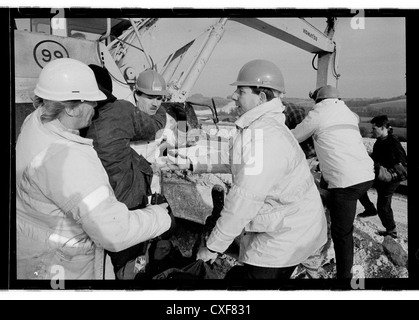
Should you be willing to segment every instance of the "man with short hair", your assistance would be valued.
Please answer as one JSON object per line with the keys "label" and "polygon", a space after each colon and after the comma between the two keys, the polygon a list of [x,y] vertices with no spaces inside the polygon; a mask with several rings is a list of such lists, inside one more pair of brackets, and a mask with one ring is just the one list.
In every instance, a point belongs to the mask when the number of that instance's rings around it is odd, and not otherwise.
{"label": "man with short hair", "polygon": [[[198,253],[198,259],[205,261],[215,260],[219,253],[225,252],[232,242],[244,231],[240,246],[240,254],[239,261],[244,265],[234,267],[226,274],[226,279],[271,279],[280,280],[289,279],[297,266],[324,245],[327,240],[327,226],[321,199],[303,152],[285,124],[284,108],[280,97],[285,92],[283,75],[276,65],[267,60],[254,60],[244,65],[240,71],[236,82],[232,84],[237,87],[232,97],[236,104],[241,115],[236,122],[237,132],[231,141],[230,163],[224,164],[211,164],[212,172],[231,172],[233,177],[233,185],[226,197],[222,212],[204,247]],[[208,172],[204,162],[191,159],[193,172]]]}
{"label": "man with short hair", "polygon": [[[149,204],[148,197],[152,195],[151,184],[153,176],[153,170],[145,158],[130,147],[132,141],[156,139],[156,134],[166,125],[166,112],[163,108],[159,108],[163,98],[167,93],[165,84],[157,81],[149,83],[152,90],[135,94],[137,98],[137,107],[125,100],[118,100],[112,93],[112,81],[106,69],[96,65],[89,65],[94,73],[100,89],[106,95],[107,99],[99,103],[93,120],[87,132],[86,137],[92,139],[94,147],[109,177],[110,183],[117,199],[125,204],[131,210],[145,207]],[[108,252],[114,265],[115,272],[118,279],[132,279],[136,275],[124,268],[127,263],[145,251],[146,247],[144,242],[120,252]],[[155,71],[150,75],[151,70],[139,75],[138,79],[153,77]],[[149,111],[152,115],[145,112]]]}
{"label": "man with short hair", "polygon": [[374,178],[373,163],[366,150],[358,128],[359,117],[350,110],[340,98],[340,92],[334,87],[327,85],[317,90],[314,96],[316,104],[305,119],[292,132],[300,143],[312,135],[317,156],[319,160],[322,176],[330,195],[328,203],[331,220],[331,233],[335,248],[337,269],[337,277],[343,279],[352,278],[353,256],[354,252],[353,231],[353,225],[355,217],[357,200],[371,187]]}
{"label": "man with short hair", "polygon": [[376,177],[374,184],[378,194],[377,205],[377,210],[370,200],[367,193],[359,199],[366,210],[357,217],[364,218],[374,216],[378,214],[381,221],[386,230],[382,231],[378,231],[378,235],[383,236],[390,236],[397,239],[396,224],[394,218],[393,211],[391,205],[393,195],[402,181],[406,180],[407,173],[405,169],[407,164],[407,157],[406,153],[398,139],[393,135],[389,120],[386,114],[372,118],[371,122],[373,131],[373,137],[377,139],[373,148],[373,152],[371,156],[375,164]]}
{"label": "man with short hair", "polygon": [[160,74],[153,70],[146,70],[137,77],[135,88],[133,94],[138,109],[153,117],[156,113],[165,113],[166,118],[165,125],[160,131],[159,134],[151,139],[144,139],[135,141],[130,145],[137,153],[143,156],[150,163],[155,163],[157,158],[161,155],[167,147],[173,147],[186,142],[186,134],[184,135],[182,130],[178,130],[178,121],[185,116],[185,126],[186,124],[186,116],[185,111],[182,107],[175,103],[169,103],[162,105],[164,98],[169,95],[166,85],[165,79]]}
{"label": "man with short hair", "polygon": [[[306,116],[306,112],[304,108],[297,106],[292,103],[287,103],[283,102],[285,109],[284,113],[286,117],[285,124],[290,130],[294,129],[296,126],[304,120]],[[312,137],[310,137],[305,141],[301,142],[300,145],[306,156],[306,159],[313,159],[316,155],[315,149],[313,143]]]}

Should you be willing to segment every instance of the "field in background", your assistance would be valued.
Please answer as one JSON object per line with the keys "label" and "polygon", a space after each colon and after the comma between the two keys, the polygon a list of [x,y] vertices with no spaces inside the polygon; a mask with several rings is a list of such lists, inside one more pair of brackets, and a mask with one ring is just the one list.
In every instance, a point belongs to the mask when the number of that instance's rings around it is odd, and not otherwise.
{"label": "field in background", "polygon": [[[361,122],[359,125],[362,137],[369,138],[371,137],[371,125],[368,120],[368,122]],[[407,140],[407,128],[393,127],[393,134],[397,136],[401,142],[406,142]]]}
{"label": "field in background", "polygon": [[[366,138],[371,137],[371,126],[370,122],[373,117],[380,115],[387,115],[393,128],[395,134],[403,142],[407,141],[407,129],[406,96],[393,97],[395,98],[385,99],[376,98],[372,99],[343,99],[350,109],[360,117],[360,126],[361,135]],[[219,121],[232,122],[237,121],[238,115],[234,107],[234,103],[228,98],[214,97],[216,103]],[[311,99],[293,98],[286,97],[282,100],[285,105],[290,105],[305,108],[306,114],[310,111],[314,104]],[[197,116],[203,120],[209,120],[212,118],[211,111],[205,107],[196,107]],[[196,94],[190,99],[201,103],[211,104],[211,98]]]}
{"label": "field in background", "polygon": [[359,115],[361,120],[360,127],[361,133],[363,137],[371,137],[371,121],[373,117],[380,115],[387,115],[393,128],[394,135],[398,136],[401,141],[407,141],[407,132],[406,99],[398,99],[377,103],[373,103],[366,106],[360,107],[351,107],[351,109]]}

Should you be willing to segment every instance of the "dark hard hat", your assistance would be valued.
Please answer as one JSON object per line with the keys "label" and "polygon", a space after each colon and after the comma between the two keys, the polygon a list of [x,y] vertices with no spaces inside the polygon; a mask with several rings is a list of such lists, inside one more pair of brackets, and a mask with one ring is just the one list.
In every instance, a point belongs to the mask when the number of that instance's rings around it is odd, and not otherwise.
{"label": "dark hard hat", "polygon": [[334,87],[330,85],[325,85],[327,86],[324,86],[319,89],[315,98],[316,104],[319,100],[328,99],[340,99],[340,94],[337,88]]}
{"label": "dark hard hat", "polygon": [[165,96],[169,94],[168,90],[167,92],[166,82],[160,74],[153,70],[146,70],[139,74],[136,81],[136,90],[140,91],[148,95],[159,96]]}

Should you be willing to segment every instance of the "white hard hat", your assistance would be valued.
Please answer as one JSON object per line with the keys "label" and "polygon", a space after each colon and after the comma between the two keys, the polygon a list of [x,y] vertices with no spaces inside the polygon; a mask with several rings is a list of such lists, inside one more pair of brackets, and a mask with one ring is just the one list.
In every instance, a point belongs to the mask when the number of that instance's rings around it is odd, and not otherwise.
{"label": "white hard hat", "polygon": [[98,87],[94,73],[87,65],[80,61],[69,58],[61,58],[48,63],[43,69],[40,74],[34,93],[41,98],[56,101],[84,100],[89,101],[97,101],[106,100],[106,95],[101,92]]}

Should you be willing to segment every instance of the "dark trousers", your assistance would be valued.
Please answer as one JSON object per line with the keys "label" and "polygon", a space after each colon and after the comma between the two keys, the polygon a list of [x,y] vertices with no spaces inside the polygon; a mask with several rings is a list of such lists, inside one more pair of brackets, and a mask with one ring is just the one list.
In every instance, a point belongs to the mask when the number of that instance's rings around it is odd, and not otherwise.
{"label": "dark trousers", "polygon": [[[135,274],[132,272],[125,271],[125,266],[131,261],[141,255],[145,254],[148,245],[147,241],[135,245],[124,250],[117,252],[112,252],[105,250],[105,252],[111,259],[112,264],[114,268],[114,272],[117,280],[131,279]],[[145,204],[141,204],[137,207],[129,208],[130,211],[133,210],[144,208],[147,203],[148,199],[144,196],[146,200]]]}
{"label": "dark trousers", "polygon": [[[383,225],[386,229],[388,231],[394,230],[396,227],[393,211],[391,206],[392,202],[392,198],[396,190],[399,186],[401,182],[391,182],[387,183],[385,182],[375,181],[373,187],[375,187],[378,195],[377,200],[377,212],[381,221]],[[365,209],[374,208],[374,205],[369,198],[366,192],[359,200]]]}
{"label": "dark trousers", "polygon": [[341,279],[352,278],[352,273],[354,249],[353,232],[354,227],[353,224],[355,219],[357,202],[371,187],[374,181],[370,181],[344,188],[337,188],[329,189],[330,194],[329,205],[331,221],[331,234],[334,244],[337,272],[337,278]]}
{"label": "dark trousers", "polygon": [[123,270],[124,268],[127,264],[127,263],[131,261],[137,257],[146,253],[148,242],[143,242],[118,252],[114,252],[106,251],[106,253],[110,256],[114,269],[115,274],[117,280],[121,280],[126,279],[125,275],[131,275],[134,273]]}
{"label": "dark trousers", "polygon": [[253,266],[248,264],[244,264],[244,266],[236,266],[231,269],[226,275],[225,279],[228,280],[266,279],[277,280],[285,280],[290,279],[296,267],[296,266],[291,267],[279,268],[272,268]]}

